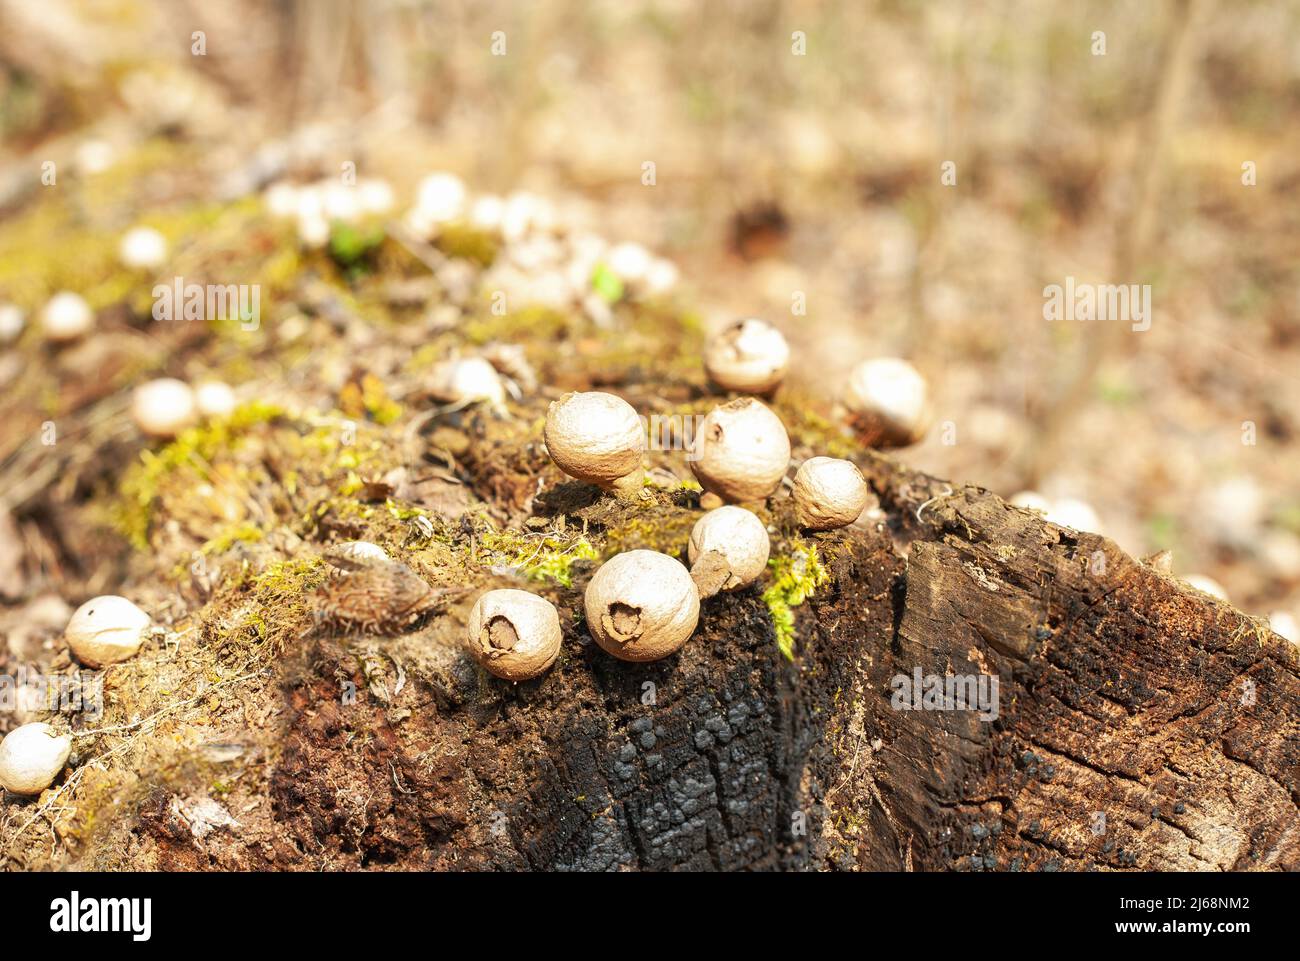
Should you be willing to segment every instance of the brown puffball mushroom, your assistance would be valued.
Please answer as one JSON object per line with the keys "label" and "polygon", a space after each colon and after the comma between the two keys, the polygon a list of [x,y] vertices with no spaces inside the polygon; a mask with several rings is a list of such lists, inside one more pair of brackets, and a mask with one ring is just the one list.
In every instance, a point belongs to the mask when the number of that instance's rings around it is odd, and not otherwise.
{"label": "brown puffball mushroom", "polygon": [[868,490],[866,482],[857,466],[848,460],[817,456],[804,462],[795,475],[793,491],[797,520],[801,527],[817,531],[830,530],[852,524],[862,512],[868,499]]}
{"label": "brown puffball mushroom", "polygon": [[788,344],[779,330],[757,317],[737,321],[729,325],[712,338],[705,348],[704,363],[707,374],[713,382],[724,389],[757,394],[767,394],[778,386],[786,374],[790,355]]}
{"label": "brown puffball mushroom", "polygon": [[906,446],[921,440],[930,424],[930,409],[926,382],[911,364],[898,358],[875,358],[861,363],[852,370],[844,395],[844,402],[870,437],[870,442],[878,446]]}
{"label": "brown puffball mushroom", "polygon": [[617,492],[621,497],[642,496],[644,475],[642,460],[646,444],[645,428],[635,410],[622,398],[603,392],[571,392],[550,404],[544,431],[545,444],[554,463],[569,476]]}
{"label": "brown puffball mushroom", "polygon": [[467,641],[477,662],[495,676],[512,681],[523,681],[538,677],[550,668],[560,653],[562,634],[556,608],[547,600],[530,592],[514,589],[496,589],[483,594],[474,605],[468,620]]}
{"label": "brown puffball mushroom", "polygon": [[0,743],[0,785],[12,793],[22,795],[36,795],[46,789],[63,769],[71,752],[72,740],[70,735],[58,735],[50,725],[40,722],[21,725],[8,733]]}
{"label": "brown puffball mushroom", "polygon": [[735,506],[722,506],[705,514],[694,526],[690,535],[688,549],[692,577],[702,598],[710,597],[719,592],[739,590],[758,579],[766,568],[770,550],[769,536],[762,522],[751,511]]}
{"label": "brown puffball mushroom", "polygon": [[585,613],[590,632],[602,649],[620,659],[635,662],[653,661],[666,657],[681,648],[697,626],[700,606],[699,592],[686,568],[677,560],[664,554],[647,550],[633,550],[616,555],[599,568],[589,583],[585,593]]}
{"label": "brown puffball mushroom", "polygon": [[753,398],[741,398],[714,408],[699,426],[691,452],[690,467],[703,488],[732,503],[762,500],[774,491],[784,477],[789,464],[790,446],[788,435],[780,419],[767,407]]}

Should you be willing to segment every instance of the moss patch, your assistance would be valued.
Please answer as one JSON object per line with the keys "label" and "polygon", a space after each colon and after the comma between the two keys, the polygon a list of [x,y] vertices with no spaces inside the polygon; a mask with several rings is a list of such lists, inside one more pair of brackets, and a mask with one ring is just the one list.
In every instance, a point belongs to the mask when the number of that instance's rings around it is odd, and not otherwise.
{"label": "moss patch", "polygon": [[820,561],[815,547],[796,542],[788,554],[770,559],[768,564],[773,580],[762,596],[770,611],[776,631],[778,648],[792,662],[795,631],[793,608],[800,605],[830,578],[829,573]]}

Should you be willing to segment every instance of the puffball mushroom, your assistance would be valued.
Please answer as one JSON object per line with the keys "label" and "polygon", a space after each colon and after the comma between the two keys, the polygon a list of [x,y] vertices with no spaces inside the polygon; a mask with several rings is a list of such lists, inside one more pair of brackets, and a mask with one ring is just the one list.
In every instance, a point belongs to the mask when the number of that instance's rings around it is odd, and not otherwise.
{"label": "puffball mushroom", "polygon": [[457,219],[463,212],[466,200],[466,189],[462,179],[450,173],[439,172],[431,174],[422,179],[418,187],[416,206],[423,221],[432,225],[436,225]]}
{"label": "puffball mushroom", "polygon": [[483,401],[499,407],[505,403],[505,388],[495,368],[487,360],[477,357],[451,359],[440,363],[433,370],[429,384],[431,393],[438,399],[446,403],[467,404]]}
{"label": "puffball mushroom", "polygon": [[379,545],[366,541],[346,541],[328,548],[323,554],[324,559],[333,566],[341,570],[353,572],[369,567],[392,563],[392,559]]}
{"label": "puffball mushroom", "polygon": [[705,514],[694,526],[689,537],[688,550],[692,577],[702,598],[710,597],[719,592],[738,590],[756,581],[766,569],[770,548],[769,536],[762,522],[751,511],[735,506],[722,506]]}
{"label": "puffball mushroom", "polygon": [[138,226],[128,231],[123,237],[119,246],[119,257],[123,265],[132,270],[153,270],[162,266],[166,259],[168,251],[167,241],[159,231],[145,226]]}
{"label": "puffball mushroom", "polygon": [[780,419],[767,407],[753,398],[741,398],[715,408],[706,416],[698,429],[691,453],[690,466],[702,488],[729,502],[755,501],[764,499],[779,485],[789,465],[790,447],[788,435]]}
{"label": "puffball mushroom", "polygon": [[163,438],[173,437],[195,421],[197,410],[194,392],[186,383],[172,378],[162,378],[142,384],[134,391],[131,410],[133,418],[141,431],[149,436]]}
{"label": "puffball mushroom", "polygon": [[0,741],[0,784],[11,793],[22,795],[36,795],[48,788],[64,767],[71,752],[72,740],[70,734],[58,735],[50,725],[39,721],[17,727]]}
{"label": "puffball mushroom", "polygon": [[557,610],[549,601],[533,593],[515,589],[490,590],[479,598],[468,616],[467,641],[477,662],[495,676],[512,681],[523,681],[539,677],[552,666],[560,651],[562,636]]}
{"label": "puffball mushroom", "polygon": [[590,633],[602,649],[621,660],[636,662],[647,662],[664,658],[681,648],[697,626],[700,604],[699,592],[686,567],[670,556],[649,550],[632,550],[614,556],[595,572],[586,590],[583,604]]}
{"label": "puffball mushroom", "polygon": [[793,491],[797,520],[802,527],[817,531],[829,530],[853,524],[867,504],[868,488],[861,472],[851,461],[821,456],[816,456],[804,462],[795,475]]}
{"label": "puffball mushroom", "polygon": [[644,475],[642,460],[646,444],[646,433],[638,414],[627,402],[616,396],[602,392],[569,392],[549,406],[544,432],[545,443],[551,458],[562,471],[575,478],[627,496],[640,496]]}
{"label": "puffball mushroom", "polygon": [[861,362],[851,373],[844,397],[845,404],[862,422],[868,433],[875,435],[876,442],[886,446],[904,446],[920,441],[929,425],[929,411],[926,382],[910,363],[897,358],[877,358]]}
{"label": "puffball mushroom", "polygon": [[759,319],[751,318],[737,321],[729,325],[712,338],[704,350],[704,365],[709,378],[724,389],[764,395],[775,389],[786,375],[790,353],[785,337],[773,326]]}
{"label": "puffball mushroom", "polygon": [[12,304],[0,304],[0,343],[9,343],[17,339],[24,327],[25,319],[23,312],[20,308]]}
{"label": "puffball mushroom", "polygon": [[217,418],[229,416],[237,406],[234,392],[227,384],[213,379],[198,383],[194,389],[195,402],[199,413],[203,416]]}
{"label": "puffball mushroom", "polygon": [[148,614],[126,598],[115,595],[106,595],[89,600],[74,612],[65,630],[65,636],[72,652],[79,662],[89,667],[96,668],[123,661],[135,655],[143,643],[143,635],[150,622]]}
{"label": "puffball mushroom", "polygon": [[63,291],[56,294],[46,303],[41,315],[42,328],[49,339],[58,342],[66,342],[74,340],[88,332],[94,324],[94,315],[90,307],[82,297],[72,292]]}

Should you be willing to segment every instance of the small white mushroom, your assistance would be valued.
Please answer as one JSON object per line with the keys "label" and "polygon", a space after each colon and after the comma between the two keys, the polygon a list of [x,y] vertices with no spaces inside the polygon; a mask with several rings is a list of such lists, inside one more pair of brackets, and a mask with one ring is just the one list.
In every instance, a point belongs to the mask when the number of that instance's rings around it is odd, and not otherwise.
{"label": "small white mushroom", "polygon": [[46,304],[41,315],[42,328],[49,339],[58,342],[66,342],[74,340],[89,332],[94,323],[94,315],[90,307],[82,297],[75,293],[65,291],[55,294]]}
{"label": "small white mushroom", "polygon": [[335,222],[354,223],[360,218],[362,210],[356,186],[332,180],[323,182],[320,187],[320,191],[322,210],[327,220]]}
{"label": "small white mushroom", "polygon": [[17,339],[23,329],[25,322],[24,312],[14,304],[0,304],[0,343],[9,343]]}
{"label": "small white mushroom", "polygon": [[0,784],[11,793],[22,795],[36,795],[48,788],[64,767],[71,752],[72,740],[70,734],[58,735],[50,725],[40,722],[24,724],[8,733],[0,743]]}
{"label": "small white mushroom", "polygon": [[751,511],[735,506],[723,506],[708,512],[694,525],[689,538],[688,555],[691,565],[691,576],[697,586],[701,598],[711,597],[720,591],[733,591],[741,589],[757,580],[766,569],[770,550],[770,539],[762,522]]}
{"label": "small white mushroom", "polygon": [[416,207],[425,223],[436,225],[455,220],[463,214],[466,201],[466,189],[462,180],[453,174],[444,172],[429,174],[418,185]]}
{"label": "small white mushroom", "polygon": [[818,456],[804,462],[795,475],[793,491],[797,520],[801,526],[812,530],[821,531],[843,527],[853,523],[865,508],[868,498],[868,487],[859,468],[849,460]]}
{"label": "small white mushroom", "polygon": [[489,233],[494,233],[500,230],[502,225],[506,207],[505,201],[499,196],[488,194],[476,198],[470,207],[468,221],[471,226],[478,230]]}
{"label": "small white mushroom", "polygon": [[280,219],[291,219],[298,213],[298,188],[292,183],[285,181],[279,181],[270,185],[263,193],[263,202],[271,216]]}
{"label": "small white mushroom", "polygon": [[158,230],[144,226],[137,226],[128,231],[122,238],[119,247],[119,258],[124,266],[133,270],[153,270],[161,267],[166,260],[169,247],[165,238]]}
{"label": "small white mushroom", "polygon": [[429,379],[429,389],[433,396],[442,402],[465,405],[484,401],[499,408],[505,403],[505,388],[496,370],[491,363],[479,357],[449,359],[435,366]]}
{"label": "small white mushroom", "polygon": [[547,600],[530,592],[513,589],[496,589],[483,594],[474,605],[468,619],[467,638],[470,649],[478,663],[495,676],[513,681],[522,681],[539,677],[552,666],[560,652],[562,633],[556,608]]}
{"label": "small white mushroom", "polygon": [[904,446],[921,440],[928,427],[930,417],[926,382],[911,364],[896,358],[876,358],[860,363],[851,373],[844,397],[845,404],[856,417],[873,442],[883,446]]}
{"label": "small white mushroom", "polygon": [[171,378],[161,378],[141,385],[134,391],[131,410],[133,419],[141,431],[149,436],[163,438],[173,437],[196,421],[197,408],[193,390],[184,382]]}
{"label": "small white mushroom", "polygon": [[729,325],[712,338],[706,347],[704,355],[705,369],[711,380],[724,389],[765,395],[775,389],[783,379],[788,368],[790,353],[786,339],[775,327],[759,319],[751,318],[737,321]]}
{"label": "small white mushroom", "polygon": [[324,559],[333,566],[342,570],[352,572],[368,567],[392,563],[392,559],[379,545],[366,541],[347,541],[329,547],[323,553]]}
{"label": "small white mushroom", "polygon": [[729,503],[764,500],[779,485],[789,465],[790,447],[788,435],[780,419],[767,407],[753,398],[740,398],[715,408],[705,417],[698,430],[691,451],[690,466],[701,486]]}
{"label": "small white mushroom", "polygon": [[646,279],[652,267],[654,258],[646,248],[637,243],[625,242],[616,245],[609,249],[606,256],[607,265],[612,272],[625,282],[631,284],[638,284]]}
{"label": "small white mushroom", "polygon": [[236,408],[236,398],[233,390],[224,382],[213,380],[198,382],[194,389],[195,401],[198,411],[202,416],[215,418],[228,417]]}
{"label": "small white mushroom", "polygon": [[74,656],[84,665],[97,668],[122,661],[134,656],[142,645],[144,633],[151,621],[148,614],[126,598],[115,595],[105,595],[89,600],[74,612],[65,630],[65,637]]}
{"label": "small white mushroom", "polygon": [[393,188],[388,182],[380,179],[368,178],[360,181],[356,187],[358,205],[363,213],[373,215],[383,215],[389,213],[393,208],[395,201]]}
{"label": "small white mushroom", "polygon": [[548,411],[544,432],[546,447],[554,463],[568,475],[627,497],[641,496],[644,476],[642,459],[646,445],[646,431],[634,408],[619,397],[603,392],[570,392],[551,404]]}
{"label": "small white mushroom", "polygon": [[616,555],[599,568],[589,583],[585,593],[584,606],[589,631],[602,649],[620,659],[635,662],[654,661],[670,655],[682,647],[697,626],[700,604],[698,589],[685,567],[672,557],[650,550],[634,550]]}

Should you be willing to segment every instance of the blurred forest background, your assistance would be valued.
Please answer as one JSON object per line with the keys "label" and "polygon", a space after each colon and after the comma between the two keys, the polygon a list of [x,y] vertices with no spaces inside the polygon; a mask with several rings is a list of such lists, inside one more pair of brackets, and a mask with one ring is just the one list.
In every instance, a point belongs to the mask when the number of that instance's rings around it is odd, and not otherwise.
{"label": "blurred forest background", "polygon": [[[1212,575],[1244,611],[1300,610],[1300,440],[1294,419],[1300,392],[1300,5],[1284,0],[1105,2],[842,0],[625,0],[449,3],[430,0],[0,0],[0,262],[0,295],[33,310],[53,292],[18,256],[77,260],[65,238],[6,227],[41,203],[40,165],[47,158],[130,177],[127,206],[86,200],[81,217],[108,232],[201,195],[222,201],[255,194],[275,178],[335,175],[343,161],[393,183],[402,204],[429,169],[454,170],[475,190],[529,189],[570,203],[612,240],[635,240],[679,263],[687,290],[712,324],[751,314],[781,326],[794,347],[793,377],[831,394],[855,362],[873,355],[906,356],[930,378],[939,427],[902,457],[924,470],[1010,495],[1026,487],[1091,503],[1106,533],[1135,555],[1171,548],[1175,572]],[[1153,284],[1152,328],[1043,320],[1043,288],[1072,276],[1089,282]],[[944,162],[955,163],[956,186],[940,183]],[[655,163],[656,184],[642,184],[644,162]],[[806,317],[791,312],[797,291],[806,296]],[[168,155],[165,169],[141,161]]]}

